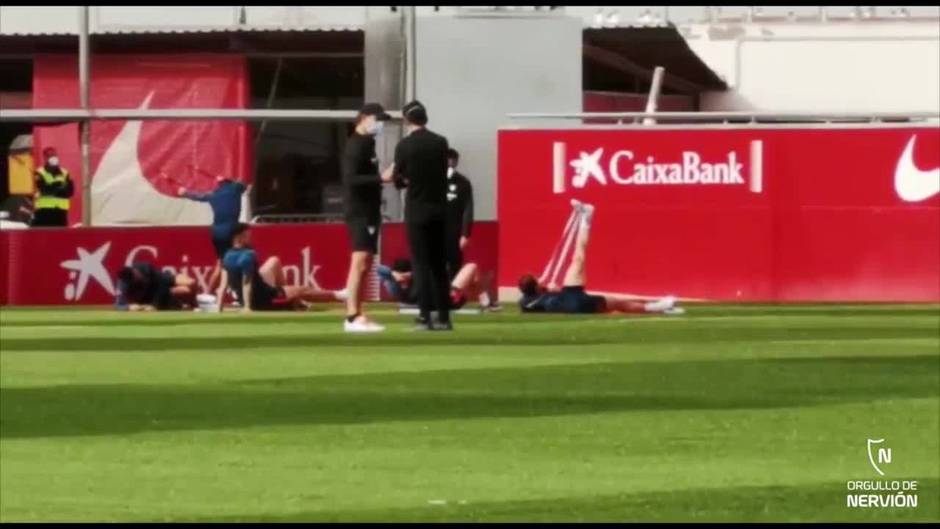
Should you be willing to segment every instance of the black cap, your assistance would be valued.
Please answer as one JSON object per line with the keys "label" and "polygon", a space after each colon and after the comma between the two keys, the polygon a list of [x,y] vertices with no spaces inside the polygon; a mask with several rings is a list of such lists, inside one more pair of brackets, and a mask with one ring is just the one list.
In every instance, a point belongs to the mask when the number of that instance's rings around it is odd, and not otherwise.
{"label": "black cap", "polygon": [[402,115],[410,122],[420,125],[426,124],[428,120],[427,111],[424,105],[418,101],[414,100],[406,104],[402,109]]}
{"label": "black cap", "polygon": [[385,121],[391,119],[391,116],[385,112],[384,108],[378,103],[367,103],[360,109],[360,114],[365,115],[371,115],[375,116],[377,120],[381,121]]}

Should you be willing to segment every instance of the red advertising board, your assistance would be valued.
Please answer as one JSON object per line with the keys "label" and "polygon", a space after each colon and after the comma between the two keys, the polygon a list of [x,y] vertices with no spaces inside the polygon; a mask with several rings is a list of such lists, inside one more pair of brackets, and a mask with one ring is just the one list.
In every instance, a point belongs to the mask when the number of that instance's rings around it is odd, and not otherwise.
{"label": "red advertising board", "polygon": [[[490,276],[490,283],[493,297],[496,295],[496,283],[498,268],[497,240],[498,236],[498,226],[496,222],[475,222],[473,226],[469,244],[464,250],[464,263],[473,262],[477,264],[482,274]],[[395,259],[409,257],[410,253],[404,224],[400,223],[382,225],[381,262],[388,265],[392,264]],[[382,299],[390,300],[383,288],[382,293]]]}
{"label": "red advertising board", "polygon": [[[0,304],[23,305],[107,304],[113,302],[114,278],[121,267],[136,261],[149,261],[162,268],[194,277],[204,292],[215,261],[208,227],[142,227],[126,228],[32,229],[0,231]],[[347,230],[344,224],[256,225],[252,230],[252,241],[262,260],[275,255],[283,262],[287,281],[292,284],[317,284],[328,289],[344,288],[348,269],[350,250]],[[476,223],[472,246],[467,253],[468,260],[476,260],[484,271],[495,271],[496,255],[496,224]],[[381,239],[382,262],[388,262],[408,255],[404,228],[399,224],[385,224]]]}
{"label": "red advertising board", "polygon": [[522,272],[540,274],[559,240],[574,198],[596,206],[587,259],[588,289],[648,296],[674,294],[687,299],[736,301],[940,301],[940,129],[936,127],[842,127],[798,128],[641,129],[505,130],[499,132],[498,216],[500,223],[500,287],[514,287]]}
{"label": "red advertising board", "polygon": [[[251,179],[252,159],[250,130],[246,122],[212,120],[172,121],[96,121],[91,124],[92,219],[94,225],[174,224],[179,225],[208,223],[212,213],[203,205],[175,197],[180,185],[199,192],[214,188],[216,174],[247,182]],[[164,55],[94,55],[92,62],[90,98],[92,107],[127,109],[219,108],[248,108],[250,96],[246,58],[238,55],[199,54]],[[37,55],[34,61],[33,108],[79,108],[78,65],[74,55]],[[63,166],[72,174],[76,192],[71,200],[70,225],[82,220],[82,179],[78,124],[34,127],[34,158],[39,161],[43,148],[56,147]]]}

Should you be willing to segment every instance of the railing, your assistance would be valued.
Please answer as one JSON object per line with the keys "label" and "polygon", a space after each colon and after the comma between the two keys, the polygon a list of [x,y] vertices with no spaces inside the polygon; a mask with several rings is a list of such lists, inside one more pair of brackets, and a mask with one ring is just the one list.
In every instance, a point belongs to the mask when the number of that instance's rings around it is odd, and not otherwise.
{"label": "railing", "polygon": [[732,112],[607,112],[583,113],[511,113],[506,116],[513,120],[611,120],[622,124],[626,121],[639,124],[642,120],[685,122],[711,122],[726,123],[733,122],[756,123],[814,122],[819,123],[836,123],[840,122],[859,123],[902,122],[940,120],[940,112],[931,111],[899,113],[844,112],[840,113],[787,112],[765,112],[736,111]]}
{"label": "railing", "polygon": [[[300,213],[298,214],[258,214],[251,218],[251,224],[301,223],[310,222],[328,222],[339,223],[344,222],[344,213]],[[395,222],[395,219],[386,214],[382,215],[383,222]]]}
{"label": "railing", "polygon": [[[88,110],[78,109],[33,109],[29,110],[0,110],[0,122],[52,122],[94,120],[205,120],[279,121],[352,121],[358,115],[356,110],[322,110],[248,109],[92,109]],[[396,120],[401,118],[401,111],[387,111]]]}

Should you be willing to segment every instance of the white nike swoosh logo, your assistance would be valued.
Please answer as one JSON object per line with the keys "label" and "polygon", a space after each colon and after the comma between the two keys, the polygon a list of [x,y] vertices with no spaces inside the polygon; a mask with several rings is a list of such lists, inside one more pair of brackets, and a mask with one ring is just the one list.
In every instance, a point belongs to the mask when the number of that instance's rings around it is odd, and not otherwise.
{"label": "white nike swoosh logo", "polygon": [[[140,163],[139,145],[143,122],[139,120],[127,121],[101,158],[92,180],[92,219],[94,224],[101,225],[151,224],[204,225],[212,221],[211,209],[206,204],[168,196],[158,191],[146,177]],[[141,104],[140,109],[147,109],[154,94],[152,90]]]}
{"label": "white nike swoosh logo", "polygon": [[895,189],[898,196],[903,200],[909,202],[917,202],[925,200],[940,192],[940,167],[927,171],[922,170],[916,167],[913,160],[913,151],[917,136],[913,135],[909,141],[896,166],[894,180]]}

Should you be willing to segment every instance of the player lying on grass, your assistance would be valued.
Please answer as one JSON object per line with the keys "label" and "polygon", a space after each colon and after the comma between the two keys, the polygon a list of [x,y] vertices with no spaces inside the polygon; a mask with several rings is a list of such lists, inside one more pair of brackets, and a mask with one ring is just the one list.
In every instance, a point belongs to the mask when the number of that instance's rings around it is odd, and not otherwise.
{"label": "player lying on grass", "polygon": [[[483,277],[476,263],[466,263],[458,272],[451,283],[450,297],[452,310],[458,310],[464,306],[469,298],[474,297],[478,300],[481,312],[491,312],[501,310],[500,306],[491,300],[489,293],[489,277]],[[395,299],[404,304],[416,305],[418,301],[412,276],[411,262],[407,259],[397,259],[391,268],[380,264],[377,269],[377,274],[387,290]]]}
{"label": "player lying on grass", "polygon": [[195,303],[196,283],[194,279],[184,274],[176,274],[166,271],[161,271],[148,262],[137,262],[129,266],[122,268],[117,275],[117,282],[115,306],[118,310],[141,311],[164,310],[177,310],[194,307]]}
{"label": "player lying on grass", "polygon": [[662,313],[675,314],[684,312],[675,306],[675,298],[669,297],[650,302],[643,301],[615,295],[591,295],[585,291],[586,277],[585,270],[586,252],[594,209],[593,206],[572,199],[572,206],[575,210],[574,217],[574,249],[571,262],[567,269],[561,290],[551,283],[546,285],[532,274],[523,275],[519,281],[519,289],[523,293],[519,303],[522,312],[579,313],[593,314],[598,313]]}
{"label": "player lying on grass", "polygon": [[[341,301],[346,298],[343,292],[326,291],[316,286],[288,286],[279,257],[271,257],[259,266],[257,254],[251,246],[249,226],[245,224],[238,224],[235,229],[231,249],[226,252],[222,260],[221,282],[215,300],[224,300],[225,288],[230,288],[234,293],[244,312],[299,308],[305,304],[318,301]],[[216,310],[221,312],[224,304],[219,302]]]}

